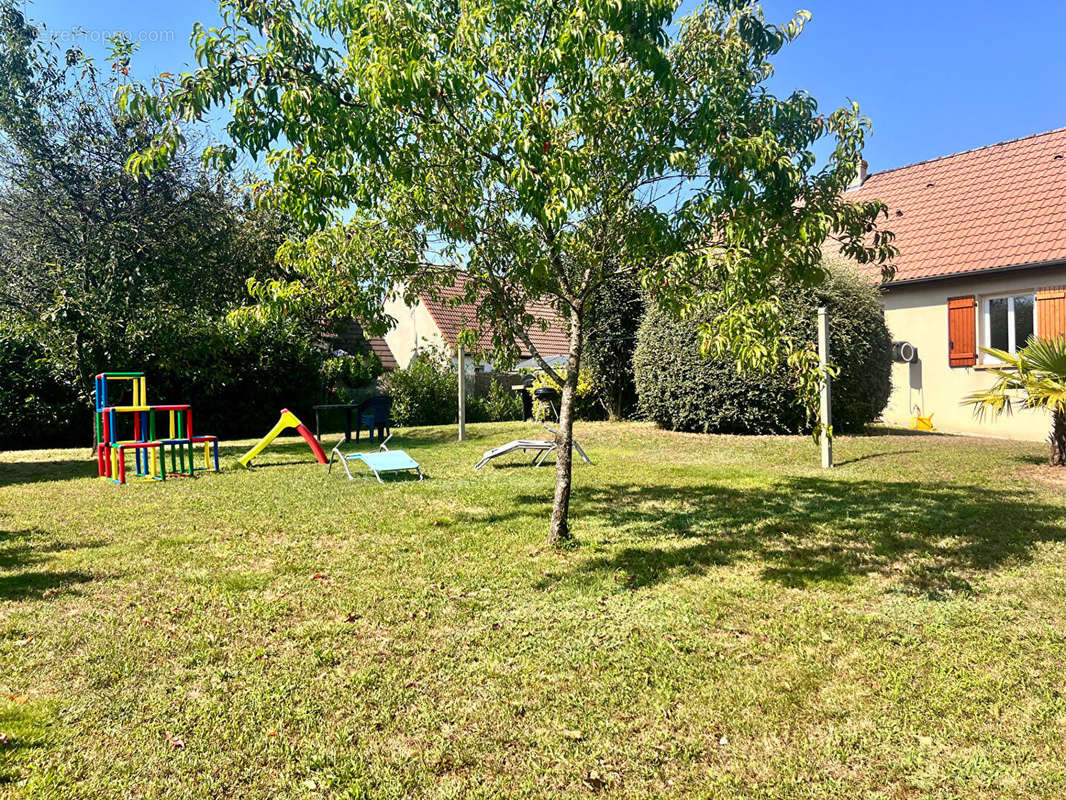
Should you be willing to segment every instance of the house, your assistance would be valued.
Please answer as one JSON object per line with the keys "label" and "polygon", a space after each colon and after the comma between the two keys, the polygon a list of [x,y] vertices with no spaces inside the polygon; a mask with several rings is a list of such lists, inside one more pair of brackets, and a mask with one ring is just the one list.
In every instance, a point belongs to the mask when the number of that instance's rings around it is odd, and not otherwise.
{"label": "house", "polygon": [[883,416],[888,424],[907,425],[916,408],[934,416],[933,424],[941,431],[991,435],[1034,441],[1046,439],[1050,426],[1048,414],[1028,410],[997,419],[980,420],[961,402],[966,395],[988,387],[993,378],[986,372],[996,360],[980,352],[982,346],[1016,352],[1030,336],[1051,337],[1066,335],[1066,128],[868,175],[847,197],[857,200],[882,200],[890,213],[885,226],[896,234],[895,274],[884,290],[885,319],[894,340],[914,347],[896,347],[891,398]]}
{"label": "house", "polygon": [[[389,299],[385,305],[385,312],[395,319],[396,323],[384,338],[400,367],[405,368],[422,352],[443,350],[456,358],[460,333],[469,328],[476,328],[476,307],[462,299],[466,291],[460,281],[453,286],[445,288],[437,298],[423,292],[413,305],[406,305],[400,297]],[[538,301],[530,304],[529,311],[546,327],[534,326],[526,333],[540,355],[553,364],[566,364],[568,359],[569,343],[566,323],[548,302]],[[479,354],[467,359],[467,371],[476,373],[493,371],[493,366],[488,354],[493,350],[491,333],[481,330],[478,343]],[[519,341],[522,362],[517,367],[536,367],[529,350]]]}
{"label": "house", "polygon": [[339,331],[324,336],[327,345],[335,352],[343,352],[351,354],[366,354],[372,352],[376,354],[381,362],[383,369],[387,372],[397,368],[398,363],[389,346],[383,337],[378,336],[370,337],[366,336],[361,326],[353,321],[343,325]]}

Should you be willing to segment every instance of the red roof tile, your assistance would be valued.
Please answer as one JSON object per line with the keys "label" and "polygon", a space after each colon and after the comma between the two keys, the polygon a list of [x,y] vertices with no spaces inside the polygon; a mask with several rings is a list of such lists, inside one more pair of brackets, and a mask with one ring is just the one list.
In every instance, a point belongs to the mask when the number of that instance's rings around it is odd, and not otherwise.
{"label": "red roof tile", "polygon": [[849,200],[882,200],[889,208],[889,217],[880,224],[896,234],[895,244],[899,249],[894,282],[978,272],[993,269],[1066,260],[1066,127],[870,175],[861,188],[848,193]]}
{"label": "red roof tile", "polygon": [[[465,288],[460,280],[454,287],[445,287],[437,299],[424,294],[420,297],[448,344],[453,347],[457,347],[459,334],[466,328],[478,329],[475,306],[460,299],[465,296]],[[567,323],[547,301],[532,301],[527,308],[536,319],[545,323],[547,327],[543,329],[538,324],[528,331],[529,338],[543,357],[569,354]],[[478,344],[486,353],[493,349],[491,331],[480,330]],[[519,341],[519,348],[525,356],[532,355],[525,352],[528,348]]]}
{"label": "red roof tile", "polygon": [[378,355],[383,367],[387,372],[398,368],[398,363],[395,357],[385,339],[381,337],[372,337],[368,340],[368,344],[371,350]]}

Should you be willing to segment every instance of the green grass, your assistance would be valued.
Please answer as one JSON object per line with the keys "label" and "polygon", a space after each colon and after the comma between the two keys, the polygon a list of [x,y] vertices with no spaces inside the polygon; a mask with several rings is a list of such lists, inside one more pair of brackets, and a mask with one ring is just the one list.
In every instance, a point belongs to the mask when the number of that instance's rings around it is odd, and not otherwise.
{"label": "green grass", "polygon": [[[596,464],[576,466],[573,517],[579,547],[559,552],[544,548],[553,472],[510,464],[471,471],[481,450],[532,430],[519,424],[472,426],[469,443],[452,443],[452,429],[405,430],[400,442],[426,467],[429,481],[379,484],[324,474],[298,439],[263,453],[260,469],[117,487],[95,478],[86,451],[0,453],[0,797],[418,797],[1050,798],[1066,796],[1066,484],[1042,465],[1043,445],[890,434],[837,440],[838,469],[822,472],[809,439],[707,437],[667,434],[642,425],[582,424],[578,435]],[[243,448],[235,444],[223,453],[230,464]]]}

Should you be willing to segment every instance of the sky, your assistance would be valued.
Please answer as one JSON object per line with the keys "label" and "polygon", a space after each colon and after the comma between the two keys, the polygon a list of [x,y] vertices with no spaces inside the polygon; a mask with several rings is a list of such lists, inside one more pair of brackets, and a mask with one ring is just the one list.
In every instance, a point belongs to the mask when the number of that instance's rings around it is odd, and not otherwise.
{"label": "sky", "polygon": [[[873,172],[1066,126],[1066,59],[1061,39],[1066,19],[1066,0],[895,0],[890,3],[853,0],[765,0],[762,4],[768,20],[784,22],[802,7],[814,15],[804,34],[775,58],[776,74],[770,86],[779,96],[801,88],[811,93],[825,112],[855,99],[874,126],[864,154]],[[210,0],[139,0],[39,0],[28,5],[26,16],[46,23],[53,32],[85,31],[78,40],[86,51],[104,59],[106,33],[123,30],[142,45],[133,67],[142,80],[162,71],[177,72],[193,63],[188,37],[196,20],[210,26],[218,19],[217,3]]]}

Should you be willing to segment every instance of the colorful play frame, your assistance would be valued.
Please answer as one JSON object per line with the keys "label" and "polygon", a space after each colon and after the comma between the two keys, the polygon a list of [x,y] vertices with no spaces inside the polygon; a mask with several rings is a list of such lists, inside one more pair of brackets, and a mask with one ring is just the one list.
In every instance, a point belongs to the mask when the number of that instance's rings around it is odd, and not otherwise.
{"label": "colorful play frame", "polygon": [[[193,477],[198,470],[219,471],[218,439],[211,435],[194,435],[191,405],[186,404],[148,405],[146,378],[144,372],[109,372],[96,375],[95,384],[95,437],[99,476],[118,484],[126,484],[126,454],[133,451],[136,476],[162,481],[168,477],[183,476]],[[114,383],[132,383],[132,401],[130,405],[109,405],[110,388]],[[166,436],[160,436],[157,428],[157,413],[166,415]],[[203,467],[196,466],[195,447],[203,445]],[[122,428],[131,432],[132,438],[119,439]]]}

